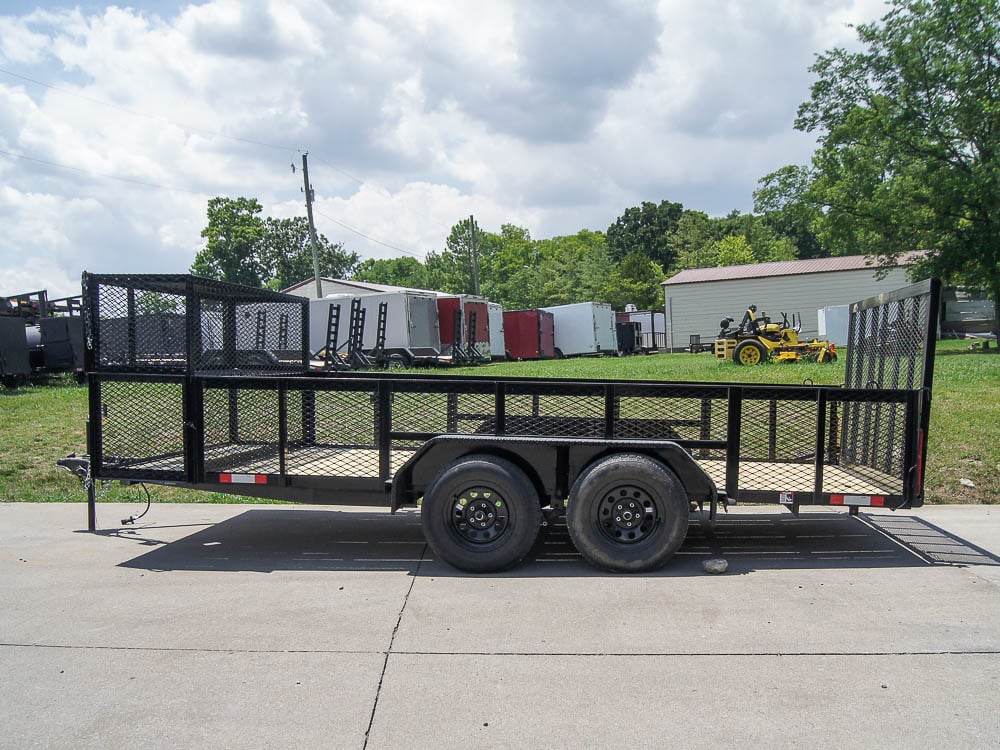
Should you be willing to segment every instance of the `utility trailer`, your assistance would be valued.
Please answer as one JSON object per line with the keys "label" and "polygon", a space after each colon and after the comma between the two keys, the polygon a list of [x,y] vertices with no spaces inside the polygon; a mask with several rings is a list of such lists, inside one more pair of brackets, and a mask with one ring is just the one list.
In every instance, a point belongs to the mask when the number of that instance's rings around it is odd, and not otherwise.
{"label": "utility trailer", "polygon": [[84,371],[83,327],[81,314],[81,300],[79,296],[49,300],[46,289],[7,297],[0,297],[0,380],[6,387],[15,387],[33,376],[61,372],[75,372],[81,379]]}
{"label": "utility trailer", "polygon": [[[607,570],[637,573],[666,563],[684,541],[695,505],[710,524],[718,507],[738,502],[780,504],[796,513],[802,505],[908,508],[921,506],[933,364],[934,331],[940,286],[933,280],[853,305],[845,386],[607,381],[307,372],[304,352],[308,335],[307,300],[184,276],[84,275],[89,391],[88,458],[65,458],[59,463],[89,479],[170,484],[211,491],[316,503],[420,507],[426,541],[440,558],[463,570],[482,572],[509,568],[530,552],[544,520],[565,521],[574,544],[588,561]],[[182,353],[152,351],[145,340],[108,341],[106,336],[136,331],[143,297],[168,293],[185,315],[188,340]],[[259,351],[243,352],[235,344],[248,307],[269,325],[284,316],[287,344],[301,343],[301,362],[280,359],[268,346],[271,336],[258,332]],[[206,361],[200,333],[209,306],[224,320],[221,349]],[[928,333],[905,348],[878,346],[878,333],[905,323]],[[94,522],[94,482],[89,481],[90,521]],[[127,310],[129,325],[107,327]],[[125,349],[127,361],[108,355]]]}
{"label": "utility trailer", "polygon": [[616,313],[616,323],[639,323],[641,331],[639,342],[642,349],[648,352],[666,349],[665,324],[665,313],[655,311],[628,311]]}

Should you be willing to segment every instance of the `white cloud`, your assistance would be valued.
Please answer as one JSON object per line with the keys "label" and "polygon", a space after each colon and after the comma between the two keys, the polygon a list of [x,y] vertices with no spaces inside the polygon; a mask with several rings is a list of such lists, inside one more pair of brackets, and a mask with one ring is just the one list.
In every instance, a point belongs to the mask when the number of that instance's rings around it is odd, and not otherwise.
{"label": "white cloud", "polygon": [[398,0],[330,4],[321,0],[214,0],[193,5],[160,3],[157,15],[111,5],[98,12],[69,9],[0,17],[0,67],[23,77],[0,74],[0,215],[6,226],[0,237],[0,293],[76,284],[81,270],[184,272],[200,246],[207,199],[217,194],[254,196],[276,217],[303,213],[298,149],[309,149],[319,231],[366,256],[389,257],[400,253],[347,231],[337,222],[419,255],[442,248],[451,226],[471,213],[489,230],[508,222],[525,225],[536,238],[606,227],[627,207],[643,200],[670,199],[713,214],[748,208],[757,178],[785,163],[803,161],[811,150],[811,138],[791,130],[796,106],[807,97],[813,53],[855,39],[847,23],[875,20],[885,9],[877,0],[773,0],[752,6],[732,0],[677,0],[531,4],[513,0],[418,2]]}

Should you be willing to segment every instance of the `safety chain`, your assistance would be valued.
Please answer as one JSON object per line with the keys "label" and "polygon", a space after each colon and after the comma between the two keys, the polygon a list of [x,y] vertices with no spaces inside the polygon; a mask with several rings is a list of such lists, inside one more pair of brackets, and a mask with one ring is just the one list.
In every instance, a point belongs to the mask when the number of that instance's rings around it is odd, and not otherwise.
{"label": "safety chain", "polygon": [[104,497],[110,489],[114,480],[103,481],[99,480],[95,481],[91,475],[90,465],[88,461],[86,475],[82,481],[83,490],[89,494],[90,489],[97,486],[97,481],[100,481],[101,485],[99,493],[95,495],[95,501],[97,501]]}

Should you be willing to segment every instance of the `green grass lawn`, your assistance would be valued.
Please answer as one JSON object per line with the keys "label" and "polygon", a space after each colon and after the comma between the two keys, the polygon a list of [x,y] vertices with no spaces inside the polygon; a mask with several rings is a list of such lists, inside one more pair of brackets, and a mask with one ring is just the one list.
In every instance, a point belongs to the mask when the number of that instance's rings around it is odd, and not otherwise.
{"label": "green grass lawn", "polygon": [[[1000,354],[970,351],[965,341],[945,341],[938,343],[925,486],[929,503],[1000,503]],[[29,501],[78,501],[84,498],[79,482],[54,464],[55,460],[72,452],[85,453],[86,389],[68,379],[0,392],[0,426],[5,437],[0,452],[0,502]],[[844,358],[833,364],[770,364],[751,368],[717,362],[710,354],[664,354],[650,356],[587,358],[533,362],[503,362],[471,368],[433,370],[440,375],[456,374],[601,379],[629,379],[706,382],[841,384],[844,379]],[[244,502],[245,498],[160,486],[152,489],[157,500],[181,502]],[[140,488],[114,485],[104,499],[116,501],[146,499]]]}

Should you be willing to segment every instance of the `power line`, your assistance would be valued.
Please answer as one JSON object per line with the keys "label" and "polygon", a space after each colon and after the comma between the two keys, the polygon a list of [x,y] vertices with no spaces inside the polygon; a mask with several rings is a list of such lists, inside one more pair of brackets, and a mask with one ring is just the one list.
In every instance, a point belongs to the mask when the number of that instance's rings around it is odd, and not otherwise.
{"label": "power line", "polygon": [[112,175],[95,173],[85,169],[61,163],[14,153],[0,148],[0,153],[4,154],[13,158],[82,173],[93,178],[114,180],[153,188],[199,195],[203,195],[207,192],[169,186],[137,179]]}
{"label": "power line", "polygon": [[[368,183],[364,180],[355,176],[348,172],[336,166],[327,160],[315,154],[311,154],[315,159],[325,164],[335,171],[347,177],[362,186]],[[377,184],[376,187],[380,187]]]}
{"label": "power line", "polygon": [[383,241],[370,236],[342,222],[331,217],[315,208],[314,212],[320,215],[337,225],[370,241],[383,246],[412,256],[420,259],[422,256],[414,252]]}
{"label": "power line", "polygon": [[[122,176],[95,173],[85,169],[57,162],[15,153],[1,148],[0,153],[16,159],[77,172],[96,179],[108,179],[152,188],[184,193],[201,196],[206,195],[208,191],[199,191],[165,185]],[[421,259],[421,255],[412,251],[375,238],[330,216],[315,208],[316,213],[337,225],[370,241],[388,248]]]}
{"label": "power line", "polygon": [[[215,131],[192,128],[160,115],[155,115],[135,110],[104,100],[92,97],[5,69],[0,68],[0,73],[73,97],[102,106],[118,110],[134,116],[170,123],[189,133],[200,135],[220,138],[276,150],[302,152],[304,148],[271,143],[263,141],[228,135]],[[360,185],[371,184],[380,187],[377,183],[365,180],[337,166],[315,153],[311,153],[314,159],[325,164],[333,170]]]}
{"label": "power line", "polygon": [[[219,132],[192,128],[159,115],[154,115],[130,109],[114,103],[85,95],[5,69],[0,68],[0,73],[45,88],[101,106],[117,110],[135,116],[172,124],[191,134],[214,137],[276,150],[302,152],[301,148],[227,135]],[[109,179],[148,187],[204,196],[205,192],[173,187],[132,178],[100,174],[74,166],[23,155],[0,149],[0,152],[14,158],[54,167],[75,171],[96,178]],[[378,239],[327,215],[317,209],[317,213],[337,225],[370,241],[396,251],[418,258],[423,258],[420,254]],[[316,154],[312,154],[314,158],[338,173],[343,175],[362,186],[369,184],[380,187],[377,183],[366,181],[336,166],[329,161]]]}

